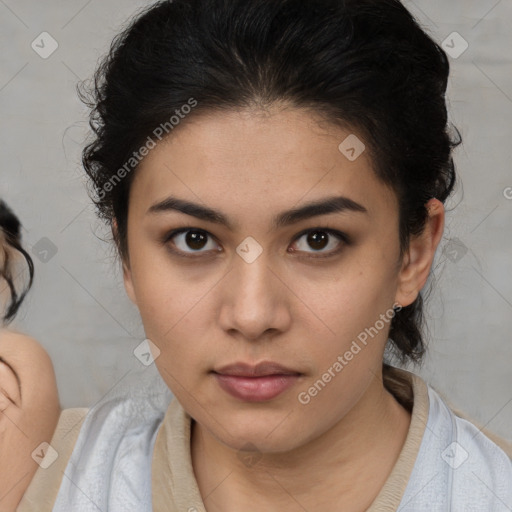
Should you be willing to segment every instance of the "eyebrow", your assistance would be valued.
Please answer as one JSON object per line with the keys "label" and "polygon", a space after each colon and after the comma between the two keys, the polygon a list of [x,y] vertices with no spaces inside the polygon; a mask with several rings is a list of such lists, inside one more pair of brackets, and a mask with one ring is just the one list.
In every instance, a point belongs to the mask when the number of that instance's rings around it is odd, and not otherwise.
{"label": "eyebrow", "polygon": [[[294,208],[280,213],[273,218],[272,223],[274,229],[293,224],[303,220],[317,216],[348,211],[364,213],[369,213],[365,207],[349,198],[342,196],[333,196],[312,202],[306,204],[300,207]],[[233,225],[226,215],[219,211],[199,204],[170,196],[165,199],[151,206],[147,212],[153,214],[171,211],[178,211],[205,221],[223,225],[232,230],[233,230]]]}
{"label": "eyebrow", "polygon": [[18,374],[10,364],[4,359],[0,356],[0,362],[4,363],[5,365],[9,367],[14,374],[17,380],[20,394],[20,401],[21,399],[22,394],[21,387],[21,382]]}

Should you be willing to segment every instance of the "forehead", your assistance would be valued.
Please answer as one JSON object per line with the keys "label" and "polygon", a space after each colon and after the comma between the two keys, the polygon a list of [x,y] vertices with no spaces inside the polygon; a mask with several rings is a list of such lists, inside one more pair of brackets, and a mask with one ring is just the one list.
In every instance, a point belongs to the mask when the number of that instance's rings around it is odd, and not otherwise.
{"label": "forehead", "polygon": [[391,190],[378,179],[374,171],[372,161],[362,136],[354,130],[329,123],[309,110],[288,108],[270,111],[247,110],[216,112],[199,115],[184,121],[178,129],[152,149],[139,166],[132,187],[135,199],[147,203],[163,199],[170,192],[177,196],[216,201],[240,199],[242,194],[246,205],[261,210],[275,210],[279,203],[286,206],[335,194],[347,196],[358,202],[370,199],[369,210],[379,210],[385,204],[394,206],[395,198]]}

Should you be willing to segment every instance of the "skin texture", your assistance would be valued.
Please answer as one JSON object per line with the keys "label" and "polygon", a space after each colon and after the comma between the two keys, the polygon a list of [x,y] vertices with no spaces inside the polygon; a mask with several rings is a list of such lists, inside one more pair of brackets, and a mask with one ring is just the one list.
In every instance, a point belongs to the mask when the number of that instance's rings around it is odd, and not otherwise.
{"label": "skin texture", "polygon": [[[409,428],[410,416],[383,387],[381,368],[389,323],[305,406],[296,397],[311,386],[346,352],[357,335],[371,326],[396,303],[410,305],[424,285],[444,226],[444,208],[438,200],[429,201],[430,218],[422,236],[413,239],[402,262],[399,257],[398,206],[394,192],[377,179],[366,151],[352,163],[337,148],[351,132],[319,121],[310,111],[287,109],[229,111],[187,120],[147,156],[138,169],[131,188],[128,221],[128,261],[123,261],[126,292],[140,310],[147,336],[161,351],[155,361],[162,377],[193,420],[191,461],[208,511],[264,510],[269,511],[336,510],[341,501],[345,512],[366,510],[381,489],[399,455]],[[255,403],[241,401],[222,390],[211,372],[227,364],[241,361],[253,364],[263,361],[277,362],[302,373],[296,385],[270,401]],[[346,211],[312,218],[273,230],[271,219],[281,211],[340,194],[366,207],[367,213]],[[150,207],[171,195],[222,211],[234,225],[232,229],[177,212],[147,213]],[[319,250],[301,231],[336,229],[350,236],[347,245],[332,235]],[[185,233],[161,242],[172,230],[184,227],[198,229],[211,234],[202,245],[187,245]],[[248,236],[256,240],[263,252],[250,264],[235,251]],[[253,455],[257,463],[246,464],[242,455]],[[171,248],[193,256],[188,258],[172,254]],[[338,255],[322,259],[311,256],[334,254],[339,249]]]}
{"label": "skin texture", "polygon": [[0,357],[10,365],[18,375],[21,383],[21,392],[16,376],[7,364],[0,361],[0,512],[10,512],[15,510],[36,471],[39,466],[30,454],[43,442],[50,442],[60,414],[60,408],[56,381],[52,363],[44,348],[35,340],[20,333],[0,328]]}

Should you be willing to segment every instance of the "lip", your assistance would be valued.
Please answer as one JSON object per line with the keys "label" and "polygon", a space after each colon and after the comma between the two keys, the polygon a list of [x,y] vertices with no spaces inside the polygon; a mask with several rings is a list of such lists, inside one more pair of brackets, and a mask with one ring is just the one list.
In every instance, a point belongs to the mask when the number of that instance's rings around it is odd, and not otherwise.
{"label": "lip", "polygon": [[259,402],[271,400],[279,395],[294,385],[302,375],[301,373],[273,362],[263,362],[254,366],[246,363],[237,363],[225,366],[213,372],[220,387],[226,392],[232,396],[243,401],[252,402]]}
{"label": "lip", "polygon": [[242,362],[239,362],[227,365],[213,371],[218,374],[245,377],[259,377],[273,375],[301,375],[301,373],[295,370],[286,367],[277,363],[269,361],[264,361],[254,365]]}

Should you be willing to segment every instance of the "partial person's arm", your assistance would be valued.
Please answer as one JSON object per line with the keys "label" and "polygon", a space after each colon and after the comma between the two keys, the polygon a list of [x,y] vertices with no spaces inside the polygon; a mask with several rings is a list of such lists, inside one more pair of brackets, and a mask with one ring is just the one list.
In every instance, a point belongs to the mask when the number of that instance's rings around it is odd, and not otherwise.
{"label": "partial person's arm", "polygon": [[47,445],[42,443],[50,443],[61,412],[55,375],[51,360],[45,350],[36,340],[17,332],[0,329],[0,512],[14,512],[44,457]]}

